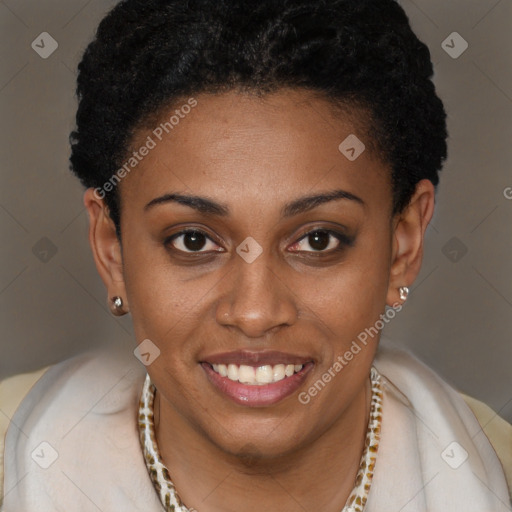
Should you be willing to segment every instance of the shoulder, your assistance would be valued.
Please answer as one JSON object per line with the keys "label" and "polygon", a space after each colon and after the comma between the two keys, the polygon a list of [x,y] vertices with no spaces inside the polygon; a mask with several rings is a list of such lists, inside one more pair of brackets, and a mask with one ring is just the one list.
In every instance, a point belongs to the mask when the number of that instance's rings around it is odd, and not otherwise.
{"label": "shoulder", "polygon": [[[38,440],[44,440],[52,446],[47,448],[58,455],[59,463],[72,463],[73,459],[84,459],[91,455],[88,447],[99,441],[94,438],[102,428],[104,434],[101,439],[114,454],[123,449],[123,443],[133,443],[137,432],[124,428],[125,424],[134,426],[135,422],[127,421],[136,411],[140,390],[145,373],[145,369],[130,351],[108,348],[86,352],[33,373],[12,377],[2,382],[0,398],[7,396],[10,407],[9,414],[10,419],[1,432],[3,459],[1,466],[3,474],[0,480],[3,484],[5,497],[18,480],[17,475],[28,473],[32,467],[33,454],[38,448]],[[27,486],[31,479],[26,478]]]}
{"label": "shoulder", "polygon": [[477,419],[487,437],[491,443],[503,467],[507,480],[511,497],[512,495],[512,425],[508,422],[492,409],[484,403],[474,398],[461,393],[461,395]]}
{"label": "shoulder", "polygon": [[32,387],[51,366],[47,366],[36,371],[15,375],[0,381],[0,407],[2,414],[0,414],[0,505],[2,502],[3,491],[4,453],[4,442],[6,433],[11,419],[19,405]]}
{"label": "shoulder", "polygon": [[512,496],[512,426],[484,403],[462,393],[454,388],[432,369],[410,352],[383,338],[380,343],[374,365],[385,379],[385,384],[391,394],[410,409],[416,417],[422,419],[430,428],[438,433],[444,432],[448,437],[458,435],[473,447],[475,456],[491,464],[493,456],[497,463],[501,463],[503,476],[506,481],[510,495]]}

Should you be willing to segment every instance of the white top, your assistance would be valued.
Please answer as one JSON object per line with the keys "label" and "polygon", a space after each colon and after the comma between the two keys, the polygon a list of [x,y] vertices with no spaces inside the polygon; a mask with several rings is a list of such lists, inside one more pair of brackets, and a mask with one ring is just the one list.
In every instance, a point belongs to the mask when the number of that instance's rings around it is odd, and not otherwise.
{"label": "white top", "polygon": [[[114,352],[110,350],[89,352],[62,362],[50,368],[29,392],[17,410],[8,429],[5,444],[5,463],[4,512],[104,511],[129,511],[162,512],[162,506],[147,471],[139,440],[137,414],[140,396],[146,373],[145,368],[128,350]],[[377,462],[365,512],[510,512],[510,498],[501,464],[476,418],[459,394],[431,370],[408,353],[382,340],[374,365],[382,376],[383,410],[381,437]]]}

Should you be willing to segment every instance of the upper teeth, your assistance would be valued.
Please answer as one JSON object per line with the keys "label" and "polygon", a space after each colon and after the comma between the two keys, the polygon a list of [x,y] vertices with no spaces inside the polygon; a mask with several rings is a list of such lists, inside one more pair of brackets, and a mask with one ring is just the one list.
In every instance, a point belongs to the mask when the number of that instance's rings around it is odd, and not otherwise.
{"label": "upper teeth", "polygon": [[231,380],[251,385],[260,385],[277,382],[298,372],[303,368],[303,365],[284,364],[270,365],[265,365],[257,367],[242,365],[231,364],[227,365],[223,364],[213,364],[213,369],[223,377],[227,377]]}

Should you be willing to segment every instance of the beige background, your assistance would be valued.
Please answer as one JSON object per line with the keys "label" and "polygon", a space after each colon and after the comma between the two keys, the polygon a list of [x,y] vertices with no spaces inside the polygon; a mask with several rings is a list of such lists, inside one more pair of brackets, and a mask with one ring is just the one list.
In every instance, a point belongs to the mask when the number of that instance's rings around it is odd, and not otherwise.
{"label": "beige background", "polygon": [[[406,307],[385,331],[387,337],[407,346],[457,388],[484,401],[512,422],[512,118],[512,2],[508,0],[403,0],[404,7],[418,36],[429,45],[436,70],[435,83],[448,112],[449,158],[442,175],[436,214],[428,230],[425,262]],[[0,227],[1,231],[0,268],[0,378],[35,369],[65,358],[95,344],[110,342],[135,346],[129,318],[113,319],[106,306],[106,293],[94,267],[87,241],[87,220],[82,201],[82,188],[68,170],[68,136],[74,125],[76,65],[98,22],[116,1],[112,0],[0,0],[0,52],[1,158]],[[58,43],[58,48],[47,60],[40,57],[30,46],[42,32],[48,32]],[[455,60],[441,46],[451,33],[458,32],[470,46]]]}

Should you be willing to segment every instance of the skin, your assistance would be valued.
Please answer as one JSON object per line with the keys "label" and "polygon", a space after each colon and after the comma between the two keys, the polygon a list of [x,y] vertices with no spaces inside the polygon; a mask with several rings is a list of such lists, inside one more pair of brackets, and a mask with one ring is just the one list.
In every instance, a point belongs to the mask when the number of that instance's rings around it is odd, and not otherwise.
{"label": "skin", "polygon": [[[434,211],[434,188],[430,181],[421,180],[406,210],[393,218],[390,168],[368,149],[351,162],[337,148],[350,133],[364,141],[365,132],[350,121],[358,116],[335,114],[332,104],[304,90],[283,90],[260,98],[236,92],[197,96],[198,106],[120,183],[122,247],[104,204],[89,188],[84,199],[90,218],[90,240],[97,268],[111,297],[120,295],[133,319],[137,343],[149,337],[162,353],[147,369],[156,388],[155,421],[159,447],[183,503],[201,512],[274,510],[287,511],[316,510],[335,512],[341,510],[353,487],[365,439],[371,395],[369,372],[379,340],[375,338],[305,406],[298,401],[298,393],[306,390],[327,371],[364,329],[374,325],[387,306],[400,303],[399,286],[411,286],[420,271],[425,231]],[[270,407],[248,407],[232,402],[210,384],[200,363],[211,354],[240,350],[276,350],[308,357],[315,364],[298,391]],[[180,203],[166,202],[145,210],[145,205],[167,192],[206,197],[229,208],[229,216],[206,215]],[[339,189],[352,193],[365,203],[340,198],[283,219],[282,206],[300,197]],[[184,235],[169,243],[168,237],[192,226],[206,232],[201,255],[191,254]],[[348,235],[354,242],[333,251],[340,243],[331,236],[320,249],[304,234],[327,228]],[[250,235],[264,252],[250,265],[235,250]],[[139,147],[152,130],[139,131],[132,146]]]}

